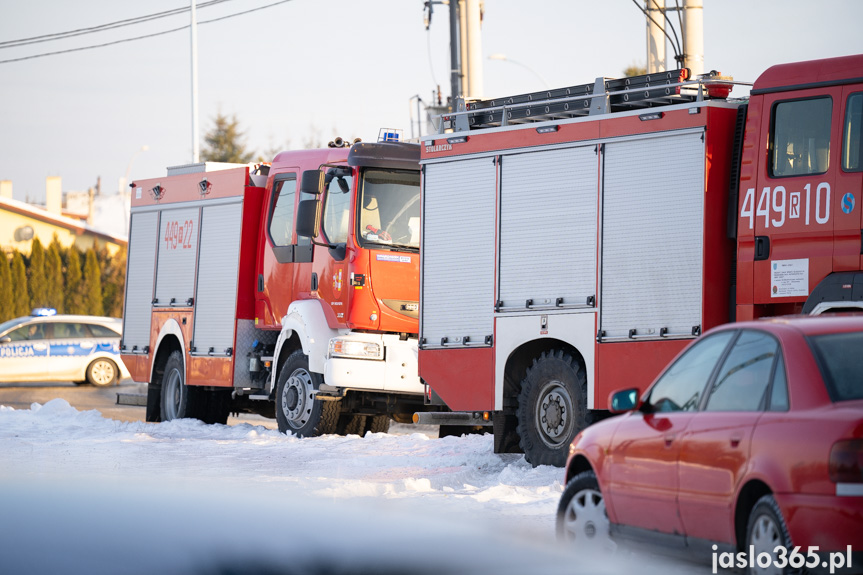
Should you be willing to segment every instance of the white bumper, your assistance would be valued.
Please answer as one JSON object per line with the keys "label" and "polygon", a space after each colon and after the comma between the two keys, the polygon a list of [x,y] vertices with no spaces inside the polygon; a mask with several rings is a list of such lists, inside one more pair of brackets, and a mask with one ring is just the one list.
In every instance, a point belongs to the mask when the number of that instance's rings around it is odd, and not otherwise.
{"label": "white bumper", "polygon": [[324,372],[324,380],[327,385],[350,389],[384,391],[422,394],[423,390],[418,374],[418,348],[416,339],[402,340],[396,335],[387,335],[355,333],[339,337],[343,340],[348,339],[360,342],[373,342],[382,345],[385,351],[383,360],[336,357],[327,357]]}

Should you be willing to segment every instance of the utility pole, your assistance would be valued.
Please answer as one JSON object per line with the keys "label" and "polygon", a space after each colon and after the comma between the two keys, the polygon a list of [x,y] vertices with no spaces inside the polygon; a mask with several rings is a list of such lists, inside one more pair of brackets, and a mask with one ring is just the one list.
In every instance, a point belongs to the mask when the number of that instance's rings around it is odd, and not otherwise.
{"label": "utility pole", "polygon": [[703,0],[683,0],[683,39],[684,67],[689,68],[694,77],[704,73],[703,9]]}
{"label": "utility pole", "polygon": [[647,48],[647,73],[651,74],[665,71],[667,69],[666,62],[666,46],[664,4],[664,0],[646,0]]}
{"label": "utility pole", "polygon": [[191,0],[191,61],[192,121],[192,163],[198,163],[200,160],[198,134],[198,78],[197,55],[197,33],[196,10],[196,0]]}
{"label": "utility pole", "polygon": [[461,48],[460,43],[461,38],[459,33],[460,25],[460,0],[449,0],[450,22],[451,85],[451,95],[453,100],[458,97],[463,95],[462,84]]}
{"label": "utility pole", "polygon": [[[482,0],[458,0],[459,7],[460,29],[461,64],[463,75],[463,95],[465,99],[481,98],[483,94],[482,45],[481,38]],[[451,5],[456,1],[451,0]]]}

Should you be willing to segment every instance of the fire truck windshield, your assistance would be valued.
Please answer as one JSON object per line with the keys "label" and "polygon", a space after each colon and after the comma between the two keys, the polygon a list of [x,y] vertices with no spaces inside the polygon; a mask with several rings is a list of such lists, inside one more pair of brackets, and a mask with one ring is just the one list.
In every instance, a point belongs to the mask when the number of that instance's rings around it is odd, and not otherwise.
{"label": "fire truck windshield", "polygon": [[360,192],[358,238],[363,247],[391,246],[419,250],[420,216],[420,173],[416,171],[392,170],[367,168],[363,173]]}

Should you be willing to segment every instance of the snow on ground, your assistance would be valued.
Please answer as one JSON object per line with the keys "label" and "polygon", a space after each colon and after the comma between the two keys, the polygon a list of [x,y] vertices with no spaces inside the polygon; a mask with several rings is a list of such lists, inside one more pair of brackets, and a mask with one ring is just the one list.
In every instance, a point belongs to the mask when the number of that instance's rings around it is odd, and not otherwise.
{"label": "snow on ground", "polygon": [[563,470],[546,466],[532,468],[521,455],[494,455],[491,435],[435,439],[424,433],[329,436],[302,439],[249,423],[228,426],[181,420],[160,423],[122,422],[104,418],[98,411],[78,411],[60,398],[21,411],[0,405],[0,573],[232,573],[232,567],[246,573],[538,573],[607,572],[608,562],[588,563],[554,542],[554,515],[562,489]]}

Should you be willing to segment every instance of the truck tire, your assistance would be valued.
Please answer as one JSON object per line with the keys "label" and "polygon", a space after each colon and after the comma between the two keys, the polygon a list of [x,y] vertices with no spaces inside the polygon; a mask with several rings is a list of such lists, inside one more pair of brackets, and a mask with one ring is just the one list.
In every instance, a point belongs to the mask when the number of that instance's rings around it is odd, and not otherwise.
{"label": "truck tire", "polygon": [[365,431],[373,433],[387,433],[390,425],[390,418],[385,415],[380,415],[378,416],[368,416],[365,423]]}
{"label": "truck tire", "polygon": [[161,409],[161,421],[169,421],[174,419],[191,418],[197,417],[193,412],[196,406],[195,395],[196,390],[189,387],[185,382],[184,365],[181,351],[177,350],[170,354],[166,363],[162,379],[160,405]]}
{"label": "truck tire", "polygon": [[119,378],[119,369],[115,362],[106,358],[98,358],[90,363],[86,369],[86,379],[92,385],[99,387],[107,387],[116,384]]}
{"label": "truck tire", "polygon": [[576,361],[562,350],[542,353],[527,370],[526,376],[522,381],[518,401],[517,413],[519,442],[527,461],[535,467],[541,465],[551,465],[561,467],[565,465],[569,446],[577,433],[588,424],[586,405],[586,378]]}
{"label": "truck tire", "polygon": [[296,350],[288,357],[279,374],[276,396],[276,417],[279,429],[283,433],[292,433],[300,437],[312,437],[335,432],[339,418],[340,404],[336,401],[322,401],[314,399],[314,392],[320,387],[321,375],[309,371],[307,358],[301,350]]}

